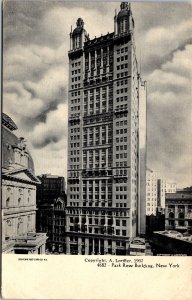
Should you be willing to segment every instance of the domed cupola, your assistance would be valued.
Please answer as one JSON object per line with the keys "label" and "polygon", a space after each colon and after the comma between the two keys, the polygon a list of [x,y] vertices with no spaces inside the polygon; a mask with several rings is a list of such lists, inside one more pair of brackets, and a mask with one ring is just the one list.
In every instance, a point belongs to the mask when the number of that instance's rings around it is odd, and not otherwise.
{"label": "domed cupola", "polygon": [[118,14],[118,15],[114,17],[115,27],[115,34],[122,34],[132,32],[132,31],[134,28],[134,20],[133,20],[131,8],[130,3],[126,2],[121,2],[120,9],[121,9]]}
{"label": "domed cupola", "polygon": [[70,50],[75,50],[79,49],[83,47],[83,43],[88,40],[89,40],[89,37],[85,29],[84,28],[84,22],[82,18],[78,18],[76,23],[76,27],[72,32],[72,29],[70,35],[71,41]]}

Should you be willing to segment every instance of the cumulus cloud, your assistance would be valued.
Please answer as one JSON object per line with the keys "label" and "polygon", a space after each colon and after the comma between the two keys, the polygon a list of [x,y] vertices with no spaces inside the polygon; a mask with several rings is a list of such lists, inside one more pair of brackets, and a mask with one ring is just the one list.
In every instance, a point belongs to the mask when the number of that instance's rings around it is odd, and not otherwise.
{"label": "cumulus cloud", "polygon": [[[113,22],[114,10],[119,8],[119,3],[98,3],[54,1],[6,1],[3,12],[4,16],[3,26],[4,34],[4,57],[3,62],[4,72],[3,77],[4,81],[3,110],[12,117],[19,127],[19,131],[27,140],[35,161],[37,174],[48,172],[66,176],[67,142],[67,101],[68,61],[67,52],[69,48],[69,34],[71,25],[75,28],[77,17],[83,17],[85,24],[85,28],[92,38],[113,31]],[[191,122],[190,110],[191,106],[191,47],[190,43],[192,26],[190,4],[186,3],[132,3],[136,26],[135,30],[138,61],[142,62],[142,70],[143,78],[148,81],[148,166],[163,173],[183,185],[190,184],[190,168],[191,158],[190,154],[191,140],[190,134]]]}
{"label": "cumulus cloud", "polygon": [[184,46],[185,47],[189,42],[190,44],[191,34],[192,22],[191,18],[187,20],[182,20],[176,24],[168,26],[164,26],[162,25],[157,27],[153,26],[138,39],[138,45],[141,50],[142,46],[142,67],[144,71],[148,74],[156,68],[161,68],[161,65],[172,59],[175,52]]}
{"label": "cumulus cloud", "polygon": [[165,63],[161,66],[161,68],[154,71],[149,75],[149,85],[148,130],[148,162],[156,169],[178,182],[180,186],[185,186],[187,181],[190,186],[191,178],[191,172],[192,162],[190,153],[192,146],[192,142],[190,129],[192,125],[191,111],[192,107],[191,100],[191,74],[190,70],[191,62],[189,58],[192,56],[190,44],[181,51],[179,50],[174,52],[172,60]]}
{"label": "cumulus cloud", "polygon": [[[57,144],[61,139],[65,140],[67,136],[67,105],[61,104],[60,104],[57,109],[56,111],[52,111],[47,114],[47,118],[45,123],[40,123],[36,125],[34,129],[31,137],[31,141],[34,147],[37,148],[42,148],[48,145],[49,144]],[[63,147],[62,142],[59,146]],[[54,146],[54,149],[57,149],[57,146]]]}

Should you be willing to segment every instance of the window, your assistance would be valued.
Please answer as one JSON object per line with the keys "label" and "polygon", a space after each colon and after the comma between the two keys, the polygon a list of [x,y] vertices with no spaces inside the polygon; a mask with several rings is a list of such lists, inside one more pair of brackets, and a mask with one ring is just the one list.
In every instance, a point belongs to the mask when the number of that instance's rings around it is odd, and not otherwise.
{"label": "window", "polygon": [[120,226],[120,220],[116,220],[116,226]]}
{"label": "window", "polygon": [[9,207],[10,202],[10,198],[8,197],[6,201],[6,207]]}
{"label": "window", "polygon": [[126,230],[122,230],[122,235],[125,236],[126,236]]}
{"label": "window", "polygon": [[126,225],[126,220],[122,220],[122,226],[126,226],[127,224]]}

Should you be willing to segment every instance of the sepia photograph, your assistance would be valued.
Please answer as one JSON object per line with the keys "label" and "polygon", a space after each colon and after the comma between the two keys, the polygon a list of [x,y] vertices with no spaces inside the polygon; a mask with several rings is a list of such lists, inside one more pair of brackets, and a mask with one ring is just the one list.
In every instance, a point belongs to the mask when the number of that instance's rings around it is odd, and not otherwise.
{"label": "sepia photograph", "polygon": [[130,2],[89,1],[83,2],[43,0],[7,0],[2,3],[2,51],[3,85],[2,106],[2,253],[23,255],[34,254],[57,255],[168,256],[192,256],[192,164],[191,113],[192,21],[191,2]]}

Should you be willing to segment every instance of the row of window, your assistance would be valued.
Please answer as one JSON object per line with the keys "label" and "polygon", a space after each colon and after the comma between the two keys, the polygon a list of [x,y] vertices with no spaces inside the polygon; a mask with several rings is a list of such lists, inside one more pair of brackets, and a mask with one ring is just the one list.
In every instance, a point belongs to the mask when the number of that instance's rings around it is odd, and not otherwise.
{"label": "row of window", "polygon": [[128,72],[127,71],[125,72],[118,72],[117,74],[117,78],[122,78],[128,76]]}
{"label": "row of window", "polygon": [[127,170],[126,169],[122,170],[124,169],[117,170],[119,169],[116,170],[116,175],[122,175],[126,176],[127,174]]}
{"label": "row of window", "polygon": [[111,215],[123,217],[124,216],[129,216],[129,212],[124,212],[126,211],[120,212],[118,211],[114,212],[110,211],[106,212],[101,210],[102,211],[88,210],[90,211],[83,210],[81,211],[73,209],[70,209],[68,212],[72,215],[77,215],[78,217],[80,212],[82,216],[83,215],[93,215],[100,216],[98,215],[105,216],[113,216]]}
{"label": "row of window", "polygon": [[120,110],[118,113],[117,115],[116,113],[116,119],[120,119],[126,117],[127,117],[128,110],[127,112],[127,110],[123,111]]}
{"label": "row of window", "polygon": [[73,105],[79,103],[80,103],[80,98],[75,99],[71,100],[71,104]]}
{"label": "row of window", "polygon": [[125,194],[119,194],[121,195],[117,194],[116,196],[116,200],[127,200],[127,195]]}
{"label": "row of window", "polygon": [[127,128],[125,128],[121,129],[120,130],[118,129],[116,130],[116,134],[119,135],[119,134],[123,134],[127,133]]}
{"label": "row of window", "polygon": [[127,120],[122,120],[124,121],[116,121],[116,126],[123,126],[127,125]]}
{"label": "row of window", "polygon": [[120,162],[116,162],[116,167],[126,167],[127,165],[127,161],[123,161],[125,162],[122,161]]}
{"label": "row of window", "polygon": [[77,165],[72,164],[74,165],[70,165],[70,169],[73,170],[78,170],[79,168],[79,164],[77,162]]}
{"label": "row of window", "polygon": [[79,111],[80,110],[80,106],[72,106],[71,109],[71,111]]}
{"label": "row of window", "polygon": [[127,93],[128,89],[127,88],[123,88],[121,89],[117,89],[116,92],[118,94],[123,93]]}
{"label": "row of window", "polygon": [[117,86],[123,85],[128,83],[128,80],[126,78],[125,80],[117,81]]}
{"label": "row of window", "polygon": [[127,137],[122,137],[120,138],[116,138],[116,141],[117,143],[122,142],[127,142]]}
{"label": "row of window", "polygon": [[119,208],[126,208],[127,207],[127,203],[116,203],[116,207]]}
{"label": "row of window", "polygon": [[80,135],[72,135],[71,138],[71,140],[76,140],[80,139]]}
{"label": "row of window", "polygon": [[70,159],[72,164],[74,161],[74,163],[79,162],[79,157],[75,157],[73,158],[72,156]]}
{"label": "row of window", "polygon": [[[96,224],[94,225],[102,224],[100,225],[105,225],[105,224],[110,226],[113,225],[113,220],[111,219],[106,219],[108,220],[104,219],[92,218],[87,218],[83,217],[81,220],[81,223],[84,224],[88,225],[88,224],[92,225]],[[117,226],[121,226],[126,227],[127,225],[127,220],[122,220],[118,219],[115,221],[115,225]],[[79,217],[70,217],[69,219],[71,224],[72,223],[77,223],[75,224],[79,223],[80,220]]]}
{"label": "row of window", "polygon": [[80,146],[80,143],[71,143],[70,146],[71,148],[75,148]]}
{"label": "row of window", "polygon": [[[22,198],[18,198],[16,202],[16,203],[13,204],[10,198],[9,196],[6,200],[6,204],[5,202],[6,208],[18,206],[18,207],[28,205],[26,204],[31,204],[30,201],[31,203],[31,198],[27,197],[29,198],[25,199],[25,203],[23,203],[23,199]],[[27,199],[27,203],[26,201]]]}
{"label": "row of window", "polygon": [[79,62],[76,62],[71,64],[72,68],[82,65],[81,64],[80,60]]}
{"label": "row of window", "polygon": [[70,151],[70,153],[71,156],[75,155],[79,155],[80,151],[78,150],[74,150]]}
{"label": "row of window", "polygon": [[122,70],[126,68],[128,68],[128,63],[124,63],[126,64],[117,65],[117,70]]}
{"label": "row of window", "polygon": [[121,62],[125,60],[125,62],[128,58],[128,55],[124,55],[126,56],[117,57],[117,62],[120,62],[121,60]]}
{"label": "row of window", "polygon": [[71,89],[74,89],[82,87],[81,86],[80,82],[79,84],[71,85]]}
{"label": "row of window", "polygon": [[80,76],[75,76],[77,77],[72,77],[71,80],[73,82],[79,81],[81,78]]}
{"label": "row of window", "polygon": [[80,95],[80,91],[74,91],[76,92],[71,92],[71,96],[73,97],[74,96]]}
{"label": "row of window", "polygon": [[[126,242],[117,241],[113,243],[117,244],[115,245],[117,246],[126,247]],[[78,237],[71,236],[70,239],[71,242],[78,242]],[[108,246],[112,246],[112,240],[107,240]],[[85,243],[85,238],[81,238],[81,243],[85,244],[83,243]],[[103,241],[102,239],[101,242]],[[96,239],[95,241],[97,241]]]}
{"label": "row of window", "polygon": [[[119,153],[121,154],[117,153],[116,155],[116,159],[120,159],[127,158],[127,153]],[[125,161],[124,164],[124,166],[127,166],[127,161]],[[117,164],[116,166],[118,166]]]}
{"label": "row of window", "polygon": [[127,53],[128,49],[127,45],[126,47],[122,47],[121,49],[117,49],[117,54]]}
{"label": "row of window", "polygon": [[128,97],[129,96],[124,96],[120,97],[117,97],[116,100],[117,104],[119,102],[127,101]]}
{"label": "row of window", "polygon": [[81,69],[75,69],[77,70],[72,70],[71,74],[73,74],[71,75],[77,74],[81,72]]}

